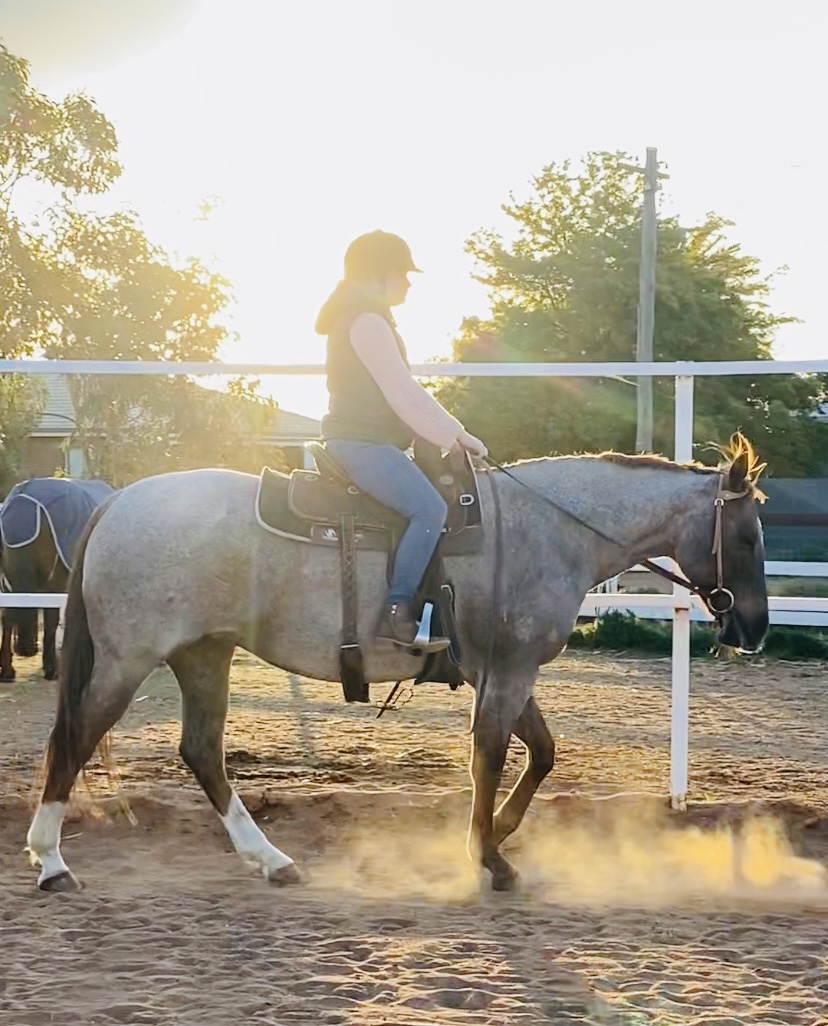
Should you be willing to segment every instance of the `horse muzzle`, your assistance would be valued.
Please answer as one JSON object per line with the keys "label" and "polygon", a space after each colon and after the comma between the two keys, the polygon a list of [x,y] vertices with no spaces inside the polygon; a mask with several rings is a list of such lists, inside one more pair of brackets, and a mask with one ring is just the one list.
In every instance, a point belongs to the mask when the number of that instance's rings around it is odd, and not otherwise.
{"label": "horse muzzle", "polygon": [[754,653],[760,650],[764,642],[768,627],[768,618],[766,613],[762,616],[757,616],[755,620],[747,621],[734,608],[721,614],[718,618],[719,624],[718,639],[720,644],[735,648],[744,653]]}

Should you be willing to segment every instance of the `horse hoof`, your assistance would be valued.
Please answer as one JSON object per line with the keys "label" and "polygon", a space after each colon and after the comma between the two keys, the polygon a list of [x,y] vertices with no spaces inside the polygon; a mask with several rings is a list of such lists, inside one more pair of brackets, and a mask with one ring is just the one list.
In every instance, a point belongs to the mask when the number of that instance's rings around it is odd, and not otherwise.
{"label": "horse hoof", "polygon": [[54,893],[70,893],[80,891],[83,886],[70,870],[66,870],[54,876],[38,881],[38,886],[41,890]]}
{"label": "horse hoof", "polygon": [[295,863],[292,862],[268,873],[268,881],[275,886],[281,887],[298,884],[302,882],[302,877]]}
{"label": "horse hoof", "polygon": [[507,892],[516,890],[519,886],[520,878],[516,870],[510,867],[508,871],[502,871],[497,873],[493,873],[491,883],[493,891],[502,892]]}
{"label": "horse hoof", "polygon": [[44,678],[48,681],[52,681],[57,679],[57,670],[53,667],[43,669]]}
{"label": "horse hoof", "polygon": [[16,672],[13,668],[12,670],[0,672],[0,682],[13,682],[16,678]]}

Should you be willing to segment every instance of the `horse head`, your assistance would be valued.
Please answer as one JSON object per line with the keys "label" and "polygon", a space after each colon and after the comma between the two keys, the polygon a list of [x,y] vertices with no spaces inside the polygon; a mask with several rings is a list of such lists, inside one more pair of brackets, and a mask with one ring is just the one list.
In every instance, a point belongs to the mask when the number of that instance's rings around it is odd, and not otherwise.
{"label": "horse head", "polygon": [[729,445],[721,448],[723,460],[719,467],[717,494],[707,516],[697,518],[679,546],[678,560],[701,592],[710,611],[719,623],[719,643],[748,652],[760,650],[768,628],[768,603],[764,568],[765,556],[763,537],[757,504],[766,500],[758,485],[758,479],[766,464],[760,463],[748,439],[738,433],[732,436]]}

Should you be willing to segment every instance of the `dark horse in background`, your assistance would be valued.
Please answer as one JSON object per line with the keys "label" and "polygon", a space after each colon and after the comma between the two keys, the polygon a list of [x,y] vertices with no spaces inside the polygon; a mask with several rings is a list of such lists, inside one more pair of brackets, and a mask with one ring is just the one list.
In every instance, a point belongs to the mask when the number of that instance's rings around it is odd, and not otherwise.
{"label": "dark horse in background", "polygon": [[[76,544],[94,509],[115,490],[103,481],[52,477],[29,479],[14,486],[0,508],[0,570],[4,578],[3,591],[26,593],[65,592]],[[0,650],[0,681],[15,680],[12,649],[21,656],[30,657],[38,653],[38,609],[4,608],[2,617],[3,629]],[[51,680],[57,677],[56,636],[59,619],[59,609],[44,609],[43,650],[43,671],[46,679]]]}

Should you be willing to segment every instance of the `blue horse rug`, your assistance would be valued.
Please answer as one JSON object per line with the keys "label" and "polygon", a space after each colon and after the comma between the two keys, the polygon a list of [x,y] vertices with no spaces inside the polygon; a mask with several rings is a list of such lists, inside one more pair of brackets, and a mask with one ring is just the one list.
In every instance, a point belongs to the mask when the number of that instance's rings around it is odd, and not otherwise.
{"label": "blue horse rug", "polygon": [[33,478],[13,486],[0,510],[0,541],[4,547],[19,548],[32,543],[39,533],[44,517],[50,528],[58,555],[67,570],[71,570],[75,547],[93,511],[115,490],[103,481],[62,478]]}

